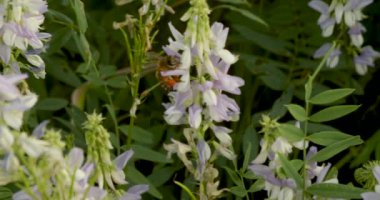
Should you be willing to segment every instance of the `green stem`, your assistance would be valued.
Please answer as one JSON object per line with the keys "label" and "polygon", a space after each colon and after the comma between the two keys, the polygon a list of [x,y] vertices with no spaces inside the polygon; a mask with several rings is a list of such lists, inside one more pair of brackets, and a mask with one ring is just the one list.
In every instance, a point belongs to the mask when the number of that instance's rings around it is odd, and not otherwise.
{"label": "green stem", "polygon": [[310,110],[310,105],[309,100],[311,96],[312,90],[312,85],[314,80],[321,70],[324,65],[331,54],[336,45],[335,42],[333,44],[327,52],[320,63],[317,68],[309,79],[306,84],[305,101],[305,108],[307,120],[305,120],[304,125],[304,132],[303,153],[303,192],[302,199],[304,200],[306,197],[306,189],[307,185],[306,184],[308,179],[307,174],[307,160],[306,156],[307,156],[306,148],[306,144],[308,129],[308,120],[311,109]]}

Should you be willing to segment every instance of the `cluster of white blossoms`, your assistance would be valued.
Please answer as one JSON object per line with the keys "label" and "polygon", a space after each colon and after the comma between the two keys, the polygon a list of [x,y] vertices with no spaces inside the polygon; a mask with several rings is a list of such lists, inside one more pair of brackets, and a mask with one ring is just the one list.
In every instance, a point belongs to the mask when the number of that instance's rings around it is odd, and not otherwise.
{"label": "cluster of white blossoms", "polygon": [[[0,153],[1,157],[0,164],[0,185],[5,185],[9,183],[16,183],[23,189],[13,195],[13,200],[38,199],[45,199],[49,198],[60,199],[103,199],[106,195],[106,191],[88,184],[89,177],[93,170],[95,164],[89,163],[83,164],[83,150],[76,148],[71,149],[69,153],[65,156],[63,154],[65,144],[60,139],[60,133],[56,131],[50,130],[45,131],[47,120],[36,127],[31,136],[26,133],[10,129],[5,125],[0,125]],[[69,191],[67,188],[73,188]]]}
{"label": "cluster of white blossoms", "polygon": [[[44,62],[39,55],[44,49],[44,41],[51,37],[49,33],[40,32],[41,26],[44,21],[44,14],[47,10],[47,2],[44,0],[32,0],[28,1],[20,0],[2,0],[0,3],[0,31],[1,35],[0,44],[0,55],[2,66],[10,66],[14,73],[20,73],[20,67],[24,67],[33,72],[36,77],[43,78],[45,77],[45,66]],[[21,55],[29,63],[21,63],[17,57]]]}
{"label": "cluster of white blossoms", "polygon": [[[127,151],[117,157],[112,161],[106,156],[102,156],[101,159],[110,160],[105,164],[93,159],[85,158],[83,150],[75,147],[71,149],[67,155],[62,154],[65,150],[65,144],[61,139],[61,133],[53,130],[46,130],[47,120],[38,125],[30,136],[26,133],[11,129],[5,124],[0,124],[0,185],[5,185],[11,183],[15,183],[22,189],[13,195],[13,200],[50,199],[76,199],[97,200],[106,199],[110,196],[103,184],[104,178],[108,185],[117,195],[116,199],[125,200],[137,200],[141,199],[141,194],[145,192],[149,189],[148,185],[136,185],[129,188],[127,192],[121,191],[116,191],[114,184],[126,184],[125,177],[123,169],[128,161],[133,155],[133,151]],[[97,176],[98,186],[93,186],[94,182],[90,180]]]}
{"label": "cluster of white blossoms", "polygon": [[[240,94],[240,88],[245,83],[241,78],[229,75],[228,72],[230,65],[237,61],[237,57],[224,48],[228,33],[228,28],[224,28],[221,23],[216,22],[210,27],[207,20],[203,19],[201,15],[194,14],[198,12],[209,14],[208,8],[193,6],[181,19],[184,21],[189,21],[184,36],[170,24],[169,25],[174,38],[169,38],[169,44],[163,48],[166,54],[180,61],[180,65],[175,69],[161,72],[161,76],[179,76],[180,80],[169,94],[170,102],[164,104],[166,109],[164,117],[167,123],[174,125],[187,124],[193,129],[197,130],[203,136],[204,132],[210,128],[219,140],[221,145],[219,146],[227,147],[231,145],[230,130],[224,127],[216,125],[216,123],[226,121],[235,121],[239,119],[240,109],[235,101],[222,92],[228,92],[234,94]],[[191,1],[195,4],[196,1]]]}
{"label": "cluster of white blossoms", "polygon": [[[362,12],[363,8],[371,4],[374,0],[333,0],[330,5],[321,0],[313,0],[309,2],[309,6],[321,13],[318,23],[322,30],[322,35],[325,37],[330,37],[334,32],[335,26],[340,24],[344,25],[344,29],[346,29],[351,41],[351,47],[353,52],[355,68],[358,74],[363,75],[367,72],[368,66],[374,67],[374,60],[380,57],[380,53],[376,51],[370,46],[366,46],[362,47],[363,43],[364,43],[363,34],[366,30],[361,21],[366,17]],[[338,64],[340,55],[341,55],[340,45],[339,43],[332,52],[327,60],[327,66],[333,68]],[[315,58],[320,58],[324,56],[331,47],[331,43],[326,43],[317,50],[314,55]]]}
{"label": "cluster of white blossoms", "polygon": [[[296,148],[300,150],[307,149],[309,145],[307,140],[290,141],[280,134],[278,129],[281,125],[275,120],[271,119],[267,116],[264,115],[262,121],[260,122],[263,127],[262,132],[264,135],[260,142],[261,150],[257,157],[252,162],[249,168],[252,171],[258,176],[265,180],[264,190],[266,190],[268,195],[268,199],[288,200],[289,199],[299,199],[302,194],[298,192],[295,180],[284,175],[282,171],[283,166],[279,156],[282,155],[286,157],[293,152],[293,148]],[[307,172],[307,178],[305,183],[308,187],[313,183],[338,183],[338,179],[336,178],[325,180],[327,172],[330,170],[331,164],[318,166],[316,161],[308,161],[306,166]],[[317,153],[317,148],[313,146],[310,146],[305,160],[308,160]],[[299,123],[297,123],[295,127],[299,128]]]}
{"label": "cluster of white blossoms", "polygon": [[[244,83],[243,79],[228,74],[230,65],[236,62],[238,58],[225,48],[228,32],[228,28],[224,28],[223,24],[216,22],[210,26],[208,15],[210,12],[206,0],[190,0],[191,7],[181,18],[182,21],[187,21],[187,26],[186,31],[182,35],[170,22],[169,25],[173,38],[169,38],[169,45],[162,47],[167,55],[180,63],[173,69],[161,72],[161,76],[170,78],[173,77],[178,77],[178,81],[174,86],[172,91],[168,94],[170,102],[164,104],[165,110],[164,117],[167,123],[173,125],[188,125],[189,127],[184,130],[184,134],[187,140],[188,144],[184,144],[172,139],[173,144],[168,144],[164,146],[170,154],[176,153],[183,162],[189,171],[193,173],[194,177],[201,182],[200,187],[205,187],[204,193],[200,193],[200,199],[205,199],[215,197],[219,195],[221,191],[217,189],[219,182],[215,180],[218,176],[218,172],[211,163],[218,153],[231,160],[236,157],[232,151],[232,140],[229,134],[231,130],[225,127],[217,125],[217,123],[229,121],[235,121],[239,119],[240,110],[235,100],[227,96],[224,92],[240,95],[240,88]],[[208,131],[212,131],[219,142],[212,140],[211,142],[216,151],[212,151],[208,142],[204,138]],[[197,157],[196,166],[187,158],[187,153],[198,152],[193,156]]]}
{"label": "cluster of white blossoms", "polygon": [[[126,191],[118,191],[114,184],[127,184],[123,170],[126,164],[133,154],[131,150],[123,153],[111,161],[110,151],[112,147],[109,141],[108,133],[100,123],[102,116],[94,114],[89,116],[85,129],[95,142],[91,143],[96,146],[87,153],[88,157],[86,158],[82,149],[75,147],[71,149],[65,148],[65,144],[61,139],[61,132],[52,130],[46,130],[47,121],[42,122],[31,134],[22,131],[24,113],[32,108],[37,101],[37,95],[30,91],[26,82],[27,75],[22,73],[19,67],[25,67],[37,77],[43,78],[45,74],[45,65],[39,54],[44,48],[44,41],[51,35],[39,32],[44,21],[44,14],[47,10],[46,0],[0,0],[0,62],[2,66],[0,77],[0,185],[2,186],[13,183],[21,190],[13,194],[13,200],[58,199],[73,199],[96,200],[106,199],[135,200],[141,199],[141,194],[149,189],[148,185],[138,185],[131,187]],[[93,129],[100,130],[102,135],[90,135],[97,132]],[[98,186],[94,186],[93,178],[98,180]],[[104,144],[105,148],[101,148],[104,141],[109,142]],[[29,63],[24,63],[19,60],[25,60]],[[105,179],[107,187],[103,185]],[[64,152],[69,152],[65,156]],[[112,193],[107,192],[112,189]]]}
{"label": "cluster of white blossoms", "polygon": [[25,79],[27,78],[27,74],[15,74],[1,75],[0,73],[0,121],[6,122],[6,125],[11,127],[14,129],[19,130],[22,124],[24,111],[28,110],[36,103],[37,99],[37,95],[27,90],[23,92],[19,90],[17,85]]}

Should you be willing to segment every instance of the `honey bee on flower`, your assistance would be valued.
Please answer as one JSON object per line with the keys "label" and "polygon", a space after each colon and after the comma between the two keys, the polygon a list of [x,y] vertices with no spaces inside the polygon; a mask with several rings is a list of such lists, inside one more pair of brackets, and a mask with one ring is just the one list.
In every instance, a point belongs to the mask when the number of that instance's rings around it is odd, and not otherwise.
{"label": "honey bee on flower", "polygon": [[169,72],[169,71],[177,69],[180,65],[180,63],[179,59],[173,56],[165,56],[160,58],[157,64],[156,75],[156,76],[160,81],[165,89],[169,91],[173,90],[176,83],[180,81],[180,76],[178,75],[174,75],[166,74],[165,76],[165,73]]}

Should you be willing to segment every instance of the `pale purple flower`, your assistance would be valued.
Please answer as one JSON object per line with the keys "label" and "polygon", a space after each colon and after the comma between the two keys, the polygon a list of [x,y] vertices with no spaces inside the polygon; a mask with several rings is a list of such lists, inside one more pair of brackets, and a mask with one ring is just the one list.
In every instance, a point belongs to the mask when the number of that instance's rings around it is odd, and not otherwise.
{"label": "pale purple flower", "polygon": [[215,106],[217,103],[217,95],[215,91],[213,89],[213,83],[210,81],[206,81],[205,83],[201,84],[199,84],[198,88],[203,94],[203,102],[208,106]]}
{"label": "pale purple flower", "polygon": [[149,185],[141,184],[142,185],[137,185],[130,187],[127,191],[119,200],[141,200],[141,195],[149,190]]}
{"label": "pale purple flower", "polygon": [[357,47],[359,47],[363,44],[364,40],[362,33],[366,31],[365,27],[360,23],[359,22],[357,23],[351,27],[350,28],[348,32],[351,39],[352,44]]}
{"label": "pale purple flower", "polygon": [[[364,26],[359,22],[365,18],[365,16],[361,10],[373,2],[373,0],[350,0],[344,1],[332,0],[330,7],[323,0],[313,0],[309,2],[309,6],[314,9],[321,13],[318,23],[321,27],[323,31],[322,35],[326,37],[331,35],[333,32],[334,24],[341,24],[342,19],[344,18],[344,22],[348,28],[348,34],[351,40],[351,44],[355,47],[355,50],[360,49],[364,42],[363,35],[362,35],[366,30]],[[373,66],[373,60],[375,59],[365,53],[359,56],[355,56],[354,61],[356,70],[360,75],[364,75],[367,71],[367,66]],[[335,49],[334,49],[327,60],[327,65],[331,68],[335,67],[338,63],[341,52],[339,46]],[[331,43],[327,43],[317,50],[313,57],[319,58],[326,54],[327,50],[331,47]]]}
{"label": "pale purple flower", "polygon": [[38,139],[40,139],[45,133],[47,124],[49,123],[49,120],[45,120],[42,122],[33,130],[32,135],[34,137]]}
{"label": "pale purple flower", "polygon": [[172,143],[170,144],[164,144],[164,148],[168,151],[168,158],[170,158],[173,153],[177,154],[177,155],[188,169],[189,170],[191,171],[194,170],[193,167],[192,162],[188,159],[186,154],[192,151],[192,149],[190,145],[182,143],[176,140],[172,139],[171,138]]}
{"label": "pale purple flower", "polygon": [[237,156],[231,149],[223,145],[219,144],[216,142],[214,142],[214,145],[217,152],[221,155],[230,160],[235,160]]}
{"label": "pale purple flower", "polygon": [[295,181],[292,179],[280,179],[276,177],[275,176],[274,172],[267,166],[265,165],[255,164],[250,166],[249,165],[249,169],[255,173],[258,176],[262,177],[265,181],[270,183],[270,184],[279,186],[292,188],[295,189],[296,187]]}
{"label": "pale purple flower", "polygon": [[[74,178],[74,181],[69,179],[66,186],[73,184],[74,194],[79,198],[92,198],[97,200],[101,200],[106,196],[107,192],[99,187],[95,187],[88,185],[88,181],[91,175],[95,168],[95,165],[92,163],[87,163],[83,165],[84,161],[84,154],[82,149],[76,148],[72,148],[66,158],[66,164],[67,164],[66,168],[70,174],[70,178]],[[86,191],[88,188],[90,192],[86,193]]]}
{"label": "pale purple flower", "polygon": [[211,150],[208,144],[203,140],[199,140],[197,144],[198,160],[198,164],[197,169],[198,167],[198,172],[201,178],[202,179],[204,171],[206,167],[207,166],[205,166],[207,162],[210,158],[211,154]]}
{"label": "pale purple flower", "polygon": [[361,54],[355,57],[354,58],[355,67],[358,74],[363,75],[367,72],[367,70],[368,66],[373,67],[374,65],[374,60],[380,57],[380,53],[376,51],[370,46],[366,46],[362,48],[361,53]]}
{"label": "pale purple flower", "polygon": [[[12,197],[13,200],[35,200],[30,196],[26,193],[27,192],[20,190],[22,191],[19,191],[13,194]],[[32,192],[36,195],[34,196],[41,198],[41,194],[39,192],[37,188],[37,186],[32,186],[34,187],[30,188]]]}
{"label": "pale purple flower", "polygon": [[121,154],[116,158],[115,158],[113,162],[115,166],[115,169],[111,171],[112,180],[117,184],[126,184],[127,182],[125,179],[124,168],[129,160],[131,159],[134,153],[134,151],[133,150],[129,150]]}
{"label": "pale purple flower", "polygon": [[315,10],[321,13],[321,15],[318,20],[318,23],[321,28],[323,33],[321,34],[325,37],[328,37],[332,35],[334,28],[336,22],[335,19],[330,16],[329,6],[324,2],[320,0],[312,0],[314,1],[310,1],[308,5]]}
{"label": "pale purple flower", "polygon": [[[168,55],[176,57],[180,60],[180,65],[178,69],[170,70],[160,74],[165,76],[180,75],[182,80],[174,86],[174,91],[169,93],[171,103],[164,104],[166,109],[164,118],[170,124],[176,125],[188,123],[192,128],[198,128],[202,120],[210,116],[212,120],[219,122],[226,121],[237,120],[240,112],[239,108],[234,100],[220,93],[224,91],[234,94],[240,94],[240,88],[245,82],[241,78],[229,75],[227,73],[231,64],[235,62],[237,58],[228,51],[224,49],[228,32],[228,28],[223,28],[222,23],[214,23],[211,27],[211,39],[215,44],[208,50],[209,54],[202,54],[202,48],[208,48],[203,46],[208,44],[194,43],[195,46],[186,43],[185,36],[191,37],[189,31],[184,36],[170,24],[169,25],[171,31],[174,39],[169,38],[169,45],[165,46],[164,50]],[[194,64],[192,60],[197,56],[201,63],[202,69],[197,68],[197,72],[201,75],[209,74],[211,80],[190,80],[194,75],[190,74],[190,67]],[[203,102],[197,102],[200,98]],[[201,114],[207,116],[202,118]]]}
{"label": "pale purple flower", "polygon": [[28,94],[20,97],[13,100],[14,101],[6,102],[4,105],[0,106],[0,115],[7,124],[13,128],[18,130],[21,127],[23,118],[23,113],[33,107],[34,105],[37,101],[37,97],[34,93],[30,93]]}
{"label": "pale purple flower", "polygon": [[[332,68],[336,67],[339,61],[339,57],[341,53],[340,49],[339,48],[335,48],[330,54],[330,55],[327,59],[326,63],[328,67]],[[315,52],[313,57],[316,58],[320,58],[324,57],[324,56],[328,51],[331,48],[332,44],[330,43],[325,43]]]}
{"label": "pale purple flower", "polygon": [[239,119],[240,109],[236,102],[231,98],[226,95],[222,94],[217,95],[217,100],[216,105],[208,107],[209,111],[210,118],[217,122],[226,121],[236,121]]}
{"label": "pale purple flower", "polygon": [[229,134],[230,133],[233,131],[229,129],[221,126],[216,126],[214,125],[210,127],[213,131],[215,135],[221,143],[223,145],[229,147],[227,146],[231,146],[232,142],[232,140]]}
{"label": "pale purple flower", "polygon": [[165,113],[164,114],[164,118],[168,124],[174,125],[178,125],[183,124],[187,122],[186,117],[186,110],[189,106],[193,104],[193,92],[192,90],[188,90],[184,92],[174,91],[169,93],[169,98],[171,99],[171,103],[165,103],[163,104],[166,109]]}
{"label": "pale purple flower", "polygon": [[107,195],[107,191],[102,189],[98,187],[90,187],[89,191],[90,192],[86,193],[86,197],[85,198],[83,193],[83,195],[78,195],[79,197],[77,198],[84,199],[82,198],[87,199],[96,200],[100,200],[104,199]]}
{"label": "pale purple flower", "polygon": [[[312,162],[308,162],[308,170],[307,168],[308,177],[310,180],[314,178],[314,177],[318,177],[317,178],[315,182],[317,183],[321,183],[325,178],[331,166],[331,164],[329,163],[325,166],[319,166],[318,167],[317,162],[313,161]],[[312,145],[309,149],[308,154],[307,152],[306,160],[310,160],[311,157],[317,153],[317,147],[313,146]]]}
{"label": "pale purple flower", "polygon": [[190,127],[198,129],[201,123],[202,119],[202,109],[199,105],[195,104],[193,104],[193,105],[189,107],[189,121]]}
{"label": "pale purple flower", "polygon": [[7,126],[0,125],[0,150],[3,151],[8,152],[12,151],[12,146],[15,140],[14,136]]}
{"label": "pale purple flower", "polygon": [[220,90],[228,92],[232,94],[240,95],[242,93],[241,92],[239,88],[244,85],[244,80],[239,77],[229,75],[228,72],[230,65],[225,62],[219,58],[215,56],[211,56],[211,60],[213,64],[217,69],[216,71],[216,75],[217,79],[213,81],[213,87]]}
{"label": "pale purple flower", "polygon": [[11,101],[18,98],[22,96],[17,86],[18,83],[27,78],[27,74],[16,74],[12,75],[0,75],[0,101]]}
{"label": "pale purple flower", "polygon": [[[52,195],[52,193],[64,193],[64,196],[68,194],[67,188],[72,188],[70,196],[71,195],[72,199],[88,199],[99,200],[104,199],[107,194],[106,191],[98,187],[90,186],[88,183],[90,176],[94,169],[94,164],[87,163],[83,165],[84,161],[84,154],[82,149],[76,148],[72,148],[65,158],[59,161],[63,161],[61,164],[56,166],[56,170],[57,174],[53,174],[50,180],[51,182],[41,191],[39,187],[33,186],[30,188],[34,193],[37,197],[40,197],[42,192],[46,195]],[[13,195],[13,199],[18,200],[26,200],[33,199],[30,195],[23,190],[21,190]],[[57,182],[57,176],[61,178]],[[37,140],[33,137],[30,138]]]}
{"label": "pale purple flower", "polygon": [[292,149],[293,147],[286,138],[279,136],[281,137],[276,137],[274,142],[273,143],[271,147],[272,152],[277,153],[281,153],[285,155],[287,155],[292,152]]}
{"label": "pale purple flower", "polygon": [[[13,50],[17,49],[30,65],[36,68],[38,73],[36,73],[32,70],[36,77],[44,78],[45,74],[45,63],[37,53],[30,54],[31,51],[38,50],[34,52],[41,52],[45,48],[43,43],[50,38],[50,34],[42,32],[40,32],[44,19],[43,15],[47,10],[47,4],[45,0],[31,0],[29,1],[21,1],[17,2],[9,1],[5,1],[0,9],[0,13],[2,14],[0,21],[0,36],[2,40],[0,40],[0,59],[6,64],[12,65],[13,62],[16,62],[11,56]],[[17,73],[20,69],[16,68],[13,72]],[[16,66],[14,64],[12,68]]]}
{"label": "pale purple flower", "polygon": [[348,0],[348,1],[345,6],[344,11],[344,16],[346,25],[350,27],[355,25],[357,23],[355,22],[361,21],[364,17],[364,16],[361,11],[363,8],[367,6],[373,2],[373,0]]}

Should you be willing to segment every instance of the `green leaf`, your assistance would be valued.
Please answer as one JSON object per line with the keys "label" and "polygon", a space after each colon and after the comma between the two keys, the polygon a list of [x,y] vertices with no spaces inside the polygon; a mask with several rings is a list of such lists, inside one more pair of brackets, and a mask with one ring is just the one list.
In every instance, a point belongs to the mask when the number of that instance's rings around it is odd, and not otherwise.
{"label": "green leaf", "polygon": [[289,55],[289,53],[287,49],[286,50],[287,43],[283,41],[278,39],[278,37],[271,36],[268,34],[264,34],[242,25],[233,25],[234,29],[240,34],[244,37],[243,38],[247,40],[247,42],[251,42],[257,45],[270,52],[272,52],[279,55]]}
{"label": "green leaf", "polygon": [[110,86],[110,87],[117,88],[125,88],[127,85],[126,77],[124,76],[116,76],[111,78],[110,78],[106,80],[106,84]]}
{"label": "green leaf", "polygon": [[303,183],[302,178],[295,168],[294,167],[291,162],[288,161],[286,157],[282,154],[278,153],[280,154],[278,154],[282,164],[282,167],[287,176],[294,179],[299,189],[303,187]]}
{"label": "green leaf", "polygon": [[74,10],[76,18],[79,28],[79,29],[81,33],[85,33],[88,27],[85,11],[83,2],[82,2],[79,0],[71,0],[70,2],[71,6]]}
{"label": "green leaf", "polygon": [[380,142],[380,130],[377,130],[372,136],[365,141],[365,143],[360,150],[360,152],[354,157],[353,161],[350,162],[350,168],[356,168],[369,160],[371,160],[372,153],[375,151],[375,158],[376,160],[380,160],[379,154],[376,154],[380,148],[380,145],[378,145]]}
{"label": "green leaf", "polygon": [[286,104],[290,104],[293,96],[293,91],[294,91],[293,87],[290,87],[286,89],[282,94],[274,103],[269,114],[270,117],[271,115],[271,118],[280,118],[284,116],[286,114],[287,110],[285,106]]}
{"label": "green leaf", "polygon": [[58,11],[54,10],[50,8],[49,7],[47,14],[47,16],[54,18],[55,20],[67,23],[69,26],[69,24],[73,24],[73,22],[71,18],[64,14]]}
{"label": "green leaf", "polygon": [[[154,137],[153,133],[146,130],[142,128],[137,126],[133,126],[132,131],[132,136],[131,134],[132,139],[140,143],[147,144],[153,144],[154,142]],[[123,133],[128,136],[129,126],[130,125],[121,125],[123,126],[119,126],[119,128],[121,131]]]}
{"label": "green leaf", "polygon": [[291,160],[290,162],[293,167],[296,171],[298,171],[302,168],[303,164],[303,160],[295,159],[296,160]]}
{"label": "green leaf", "polygon": [[173,175],[178,169],[178,166],[177,168],[172,166],[167,166],[169,167],[163,167],[158,169],[154,169],[152,173],[148,176],[148,178],[151,182],[151,183],[157,187],[162,185],[166,182],[171,179]]}
{"label": "green leaf", "polygon": [[243,136],[242,147],[243,145],[242,151],[247,153],[248,146],[251,149],[249,154],[249,158],[247,158],[247,154],[243,155],[245,156],[245,159],[247,159],[250,161],[254,159],[257,155],[259,151],[259,144],[260,138],[259,140],[259,135],[256,130],[252,122],[246,129]]}
{"label": "green leaf", "polygon": [[319,162],[324,161],[332,157],[351,146],[358,145],[362,143],[363,141],[361,140],[359,136],[355,136],[342,140],[324,148],[318,152],[310,158],[310,161],[315,161]]}
{"label": "green leaf", "polygon": [[231,169],[227,167],[223,167],[223,170],[224,168],[227,172],[229,176],[235,184],[235,185],[239,186],[243,186],[241,180],[237,174],[236,172]]}
{"label": "green leaf", "polygon": [[136,184],[147,184],[149,185],[149,189],[148,193],[159,199],[163,199],[162,195],[152,183],[139,171],[133,167],[129,166],[128,165],[126,172],[126,179]]}
{"label": "green leaf", "polygon": [[306,112],[304,108],[298,105],[294,104],[290,104],[286,105],[286,106],[291,115],[297,120],[301,122],[307,120],[307,116]]}
{"label": "green leaf", "polygon": [[255,173],[250,170],[248,170],[244,173],[243,177],[247,179],[258,179],[259,178]]}
{"label": "green leaf", "polygon": [[51,40],[49,44],[48,53],[49,54],[55,53],[56,51],[60,50],[60,48],[64,46],[72,36],[73,34],[73,30],[70,28],[65,27],[63,28],[62,28],[53,33]]}
{"label": "green leaf", "polygon": [[42,100],[37,103],[36,108],[38,110],[52,111],[56,111],[61,109],[67,106],[68,105],[68,101],[64,99],[56,98],[47,98]]}
{"label": "green leaf", "polygon": [[366,190],[352,186],[348,185],[329,183],[321,183],[317,184],[314,184],[307,188],[306,191],[314,195],[316,195],[320,197],[334,198],[353,199],[361,199],[361,193],[366,192]]}
{"label": "green leaf", "polygon": [[5,187],[0,187],[0,199],[3,200],[11,200],[12,198],[13,193],[12,192],[9,188]]}
{"label": "green leaf", "polygon": [[286,89],[286,85],[287,77],[285,73],[281,70],[275,67],[271,67],[273,68],[268,68],[264,73],[264,74],[259,76],[262,81],[263,81],[265,85],[274,90],[276,90],[281,91]]}
{"label": "green leaf", "polygon": [[263,179],[259,179],[253,184],[252,184],[248,190],[248,192],[253,193],[251,192],[256,192],[261,190],[264,189],[265,185],[265,180]]}
{"label": "green leaf", "polygon": [[234,186],[230,188],[229,188],[231,193],[237,196],[242,197],[246,196],[247,192],[246,189],[241,186]]}
{"label": "green leaf", "polygon": [[317,122],[324,122],[333,120],[339,118],[348,114],[354,111],[360,107],[359,105],[338,105],[340,106],[335,106],[329,107],[318,112],[310,116],[310,121]]}
{"label": "green leaf", "polygon": [[105,82],[99,77],[95,74],[91,73],[90,74],[84,75],[83,76],[85,79],[95,86],[101,86],[105,84]]}
{"label": "green leaf", "polygon": [[309,101],[310,103],[318,105],[322,105],[332,103],[345,97],[351,94],[355,91],[355,89],[345,88],[341,89],[338,89],[328,90],[318,94],[312,97]]}
{"label": "green leaf", "polygon": [[268,24],[262,19],[251,12],[247,10],[240,8],[235,7],[230,5],[220,5],[213,9],[221,8],[225,8],[235,12],[239,13],[244,16],[251,20],[259,23],[267,27],[268,27]]}
{"label": "green leaf", "polygon": [[239,5],[239,4],[243,5],[250,6],[250,3],[246,0],[218,0],[219,2],[228,3]]}
{"label": "green leaf", "polygon": [[247,168],[250,160],[251,158],[250,159],[251,155],[251,147],[252,149],[251,143],[248,143],[248,146],[245,152],[244,157],[243,166],[241,170],[244,172],[244,170],[245,172]]}
{"label": "green leaf", "polygon": [[342,132],[338,131],[324,131],[320,132],[314,133],[313,134],[307,137],[307,139],[319,145],[328,146],[340,141],[354,136],[346,134]]}
{"label": "green leaf", "polygon": [[139,159],[146,160],[154,162],[165,163],[171,163],[172,161],[168,159],[166,155],[153,150],[143,146],[139,145],[132,145],[132,149],[134,150],[134,158]]}
{"label": "green leaf", "polygon": [[[46,71],[50,76],[51,77],[64,83],[75,88],[80,86],[81,85],[81,81],[80,79],[70,67],[67,62],[67,61],[62,58],[54,57],[55,56],[50,56],[45,59],[46,61],[47,66]],[[51,66],[53,67],[48,67]]]}
{"label": "green leaf", "polygon": [[294,142],[299,141],[303,139],[304,139],[304,135],[303,131],[299,128],[298,129],[295,125],[287,124],[281,124],[278,128],[278,130],[281,136],[285,138],[290,142]]}

